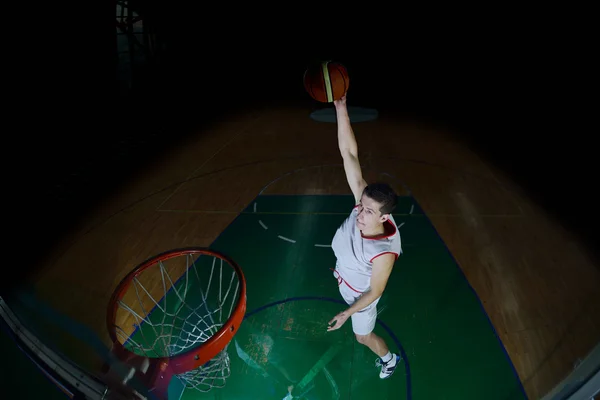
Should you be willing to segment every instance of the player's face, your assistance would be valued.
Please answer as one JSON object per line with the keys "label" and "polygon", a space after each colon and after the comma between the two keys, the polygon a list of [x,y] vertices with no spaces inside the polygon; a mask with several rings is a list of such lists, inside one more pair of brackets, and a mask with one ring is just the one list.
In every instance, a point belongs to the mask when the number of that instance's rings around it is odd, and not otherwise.
{"label": "player's face", "polygon": [[382,215],[380,211],[381,204],[374,200],[363,194],[361,201],[358,207],[357,225],[360,230],[367,231],[371,231],[376,230],[378,226],[387,220],[387,215]]}

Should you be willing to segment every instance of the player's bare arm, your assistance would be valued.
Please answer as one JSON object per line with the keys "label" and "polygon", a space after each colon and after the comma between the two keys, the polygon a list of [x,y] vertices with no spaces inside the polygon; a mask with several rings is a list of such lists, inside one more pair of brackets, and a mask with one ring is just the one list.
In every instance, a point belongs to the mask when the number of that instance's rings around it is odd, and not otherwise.
{"label": "player's bare arm", "polygon": [[358,149],[357,144],[348,113],[346,105],[346,95],[339,100],[334,101],[337,115],[338,139],[339,148],[343,159],[343,163],[348,183],[358,205],[363,191],[367,184],[363,178],[358,156]]}
{"label": "player's bare arm", "polygon": [[329,331],[337,329],[342,326],[343,323],[355,313],[363,309],[369,305],[383,294],[394,265],[396,258],[394,254],[388,253],[377,257],[373,262],[371,280],[369,289],[363,293],[361,297],[350,307],[341,313],[335,316],[329,323],[329,326],[335,322],[335,325],[328,328]]}
{"label": "player's bare arm", "polygon": [[370,288],[346,311],[351,315],[369,305],[383,294],[395,262],[395,255],[390,253],[377,257],[373,262]]}

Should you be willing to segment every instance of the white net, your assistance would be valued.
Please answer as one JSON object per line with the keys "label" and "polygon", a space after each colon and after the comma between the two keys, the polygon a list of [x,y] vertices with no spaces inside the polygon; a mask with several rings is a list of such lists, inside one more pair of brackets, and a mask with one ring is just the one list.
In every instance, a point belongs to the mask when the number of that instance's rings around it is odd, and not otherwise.
{"label": "white net", "polygon": [[[136,354],[152,358],[177,355],[200,346],[215,334],[226,323],[239,300],[241,281],[234,268],[226,260],[212,254],[194,252],[162,260],[151,266],[133,278],[121,300],[118,301],[118,308],[115,320],[115,328],[118,339],[128,350]],[[223,387],[230,374],[230,362],[226,347],[209,361],[196,369],[178,374],[173,378],[182,380],[187,389],[193,389],[205,392],[214,388]]]}

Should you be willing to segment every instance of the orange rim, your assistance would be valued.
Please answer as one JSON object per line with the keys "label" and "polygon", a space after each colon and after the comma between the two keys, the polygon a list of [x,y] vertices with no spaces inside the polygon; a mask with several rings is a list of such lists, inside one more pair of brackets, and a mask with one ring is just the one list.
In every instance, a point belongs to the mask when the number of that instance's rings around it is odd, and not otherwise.
{"label": "orange rim", "polygon": [[170,357],[148,358],[153,363],[167,363],[176,375],[202,366],[215,357],[232,339],[237,332],[244,318],[246,310],[246,281],[242,270],[232,259],[217,251],[196,247],[189,247],[167,251],[152,257],[143,262],[130,271],[121,281],[114,291],[108,304],[107,317],[107,326],[109,334],[117,355],[122,354],[133,353],[126,349],[117,338],[115,322],[119,300],[121,300],[128,289],[133,279],[147,269],[159,262],[182,255],[199,254],[210,255],[224,260],[232,266],[240,282],[240,292],[238,300],[230,317],[216,333],[198,347]]}

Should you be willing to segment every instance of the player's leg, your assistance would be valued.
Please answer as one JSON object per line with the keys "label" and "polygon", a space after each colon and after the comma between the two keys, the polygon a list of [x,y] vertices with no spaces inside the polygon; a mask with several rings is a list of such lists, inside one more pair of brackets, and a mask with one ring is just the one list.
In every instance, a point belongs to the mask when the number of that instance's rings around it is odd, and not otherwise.
{"label": "player's leg", "polygon": [[358,342],[366,346],[377,355],[376,366],[381,368],[379,377],[383,379],[390,377],[395,370],[401,359],[399,355],[391,352],[384,340],[373,332],[375,326],[377,315],[377,310],[376,306],[379,300],[376,301],[364,309],[352,315],[352,324],[355,335]]}
{"label": "player's leg", "polygon": [[356,339],[358,342],[366,346],[377,355],[381,358],[389,353],[389,349],[387,345],[384,340],[373,332],[369,333],[365,335],[356,334],[355,332]]}

